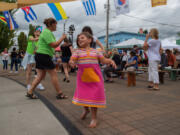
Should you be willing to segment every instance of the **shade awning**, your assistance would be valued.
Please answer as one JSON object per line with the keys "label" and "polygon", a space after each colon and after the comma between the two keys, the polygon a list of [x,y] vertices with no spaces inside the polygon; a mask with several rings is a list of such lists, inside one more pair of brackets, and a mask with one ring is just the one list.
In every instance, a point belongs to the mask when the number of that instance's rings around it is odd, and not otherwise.
{"label": "shade awning", "polygon": [[135,45],[137,45],[141,46],[145,43],[143,42],[145,41],[141,40],[135,38],[133,38],[122,42],[118,44],[113,46],[115,48],[131,48]]}
{"label": "shade awning", "polygon": [[5,11],[13,9],[16,9],[17,8],[17,4],[15,3],[10,3],[4,2],[0,2],[0,11]]}
{"label": "shade awning", "polygon": [[53,3],[66,2],[77,1],[75,0],[18,0],[17,3],[0,2],[0,11],[5,11],[14,9],[23,7],[28,6],[39,4],[46,3]]}

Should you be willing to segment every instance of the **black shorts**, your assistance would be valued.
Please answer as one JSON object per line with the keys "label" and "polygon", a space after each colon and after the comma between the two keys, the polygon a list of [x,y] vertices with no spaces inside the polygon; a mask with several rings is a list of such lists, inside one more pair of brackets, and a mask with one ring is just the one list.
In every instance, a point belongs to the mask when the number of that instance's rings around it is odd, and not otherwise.
{"label": "black shorts", "polygon": [[46,54],[36,53],[35,55],[36,67],[37,69],[46,70],[50,70],[55,69],[55,66],[53,62],[52,57]]}
{"label": "black shorts", "polygon": [[70,59],[70,57],[63,57],[61,58],[63,63],[68,63]]}

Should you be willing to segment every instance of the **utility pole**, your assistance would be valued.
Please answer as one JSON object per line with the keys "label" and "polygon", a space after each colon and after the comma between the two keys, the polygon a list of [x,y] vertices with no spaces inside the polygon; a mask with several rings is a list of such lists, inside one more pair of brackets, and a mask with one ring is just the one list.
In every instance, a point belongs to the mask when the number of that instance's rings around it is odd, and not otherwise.
{"label": "utility pole", "polygon": [[109,18],[110,4],[110,0],[107,0],[107,5],[106,6],[107,10],[106,23],[106,39],[105,37],[106,44],[106,48],[108,52],[109,48]]}
{"label": "utility pole", "polygon": [[64,19],[64,33],[66,33],[66,24],[69,18],[69,15],[65,21]]}
{"label": "utility pole", "polygon": [[75,30],[74,24],[73,24],[69,26],[69,31],[68,32],[71,37],[71,39],[70,37],[71,41],[73,46],[73,34]]}

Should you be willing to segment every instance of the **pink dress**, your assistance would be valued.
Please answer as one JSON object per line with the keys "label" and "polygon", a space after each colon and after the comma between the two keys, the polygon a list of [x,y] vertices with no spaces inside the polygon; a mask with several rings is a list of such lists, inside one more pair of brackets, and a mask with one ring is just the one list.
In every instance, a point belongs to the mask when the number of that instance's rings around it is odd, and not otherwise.
{"label": "pink dress", "polygon": [[77,78],[77,82],[76,89],[72,102],[73,103],[77,105],[83,106],[90,107],[104,108],[106,104],[106,100],[105,96],[103,79],[100,67],[99,66],[98,59],[103,57],[102,53],[101,53],[95,49],[85,50],[87,49],[78,49],[73,53],[72,58],[77,61],[78,69]]}

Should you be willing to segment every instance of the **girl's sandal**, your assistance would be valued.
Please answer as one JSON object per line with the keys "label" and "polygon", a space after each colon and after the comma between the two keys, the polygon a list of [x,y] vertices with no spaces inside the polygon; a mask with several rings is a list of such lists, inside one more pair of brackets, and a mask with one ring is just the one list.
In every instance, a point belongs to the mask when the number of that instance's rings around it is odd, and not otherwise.
{"label": "girl's sandal", "polygon": [[38,97],[32,93],[33,94],[30,94],[27,92],[26,96],[30,98],[31,99],[38,99]]}
{"label": "girl's sandal", "polygon": [[58,99],[67,99],[69,97],[67,96],[62,93],[59,94],[55,97]]}

